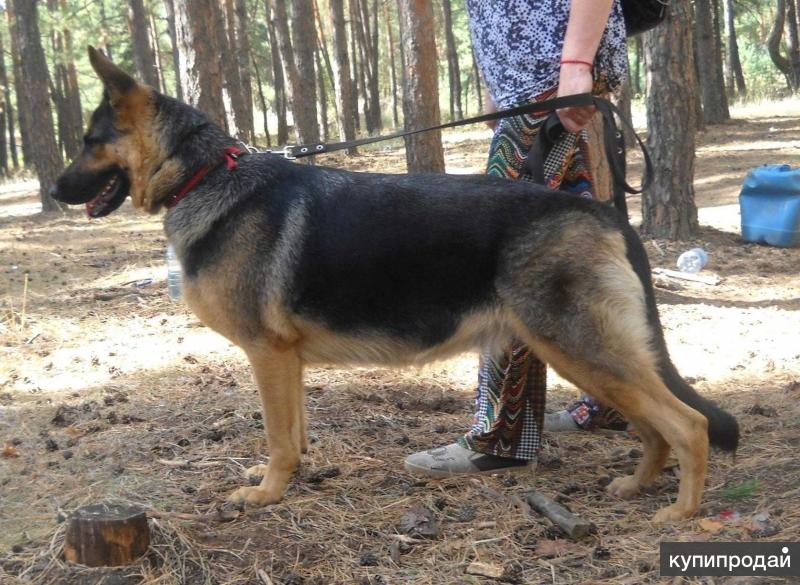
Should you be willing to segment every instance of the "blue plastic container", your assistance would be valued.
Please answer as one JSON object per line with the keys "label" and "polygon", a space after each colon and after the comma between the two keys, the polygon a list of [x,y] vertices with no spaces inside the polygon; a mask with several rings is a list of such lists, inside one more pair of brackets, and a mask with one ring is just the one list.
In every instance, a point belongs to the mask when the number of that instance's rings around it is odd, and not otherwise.
{"label": "blue plastic container", "polygon": [[746,177],[739,197],[741,214],[741,231],[744,241],[761,242],[782,247],[800,246],[800,169],[792,169],[790,165],[765,165],[751,170]]}

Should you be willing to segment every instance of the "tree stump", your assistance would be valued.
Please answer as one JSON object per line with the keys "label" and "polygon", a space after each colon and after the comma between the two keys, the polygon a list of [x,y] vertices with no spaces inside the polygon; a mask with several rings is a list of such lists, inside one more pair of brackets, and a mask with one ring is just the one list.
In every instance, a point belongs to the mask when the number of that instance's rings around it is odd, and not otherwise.
{"label": "tree stump", "polygon": [[95,504],[79,508],[68,519],[64,547],[64,557],[69,561],[92,567],[129,565],[143,555],[148,549],[150,542],[149,529],[145,512],[140,508],[134,506],[102,504]]}

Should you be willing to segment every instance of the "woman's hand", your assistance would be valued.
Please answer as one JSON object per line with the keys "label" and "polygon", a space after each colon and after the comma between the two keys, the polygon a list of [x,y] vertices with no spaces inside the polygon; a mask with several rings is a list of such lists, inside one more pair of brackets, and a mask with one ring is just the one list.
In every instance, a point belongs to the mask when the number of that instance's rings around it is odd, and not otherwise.
{"label": "woman's hand", "polygon": [[[557,95],[560,97],[591,92],[594,81],[591,67],[584,63],[561,63],[560,76]],[[586,106],[582,107],[570,107],[557,110],[557,115],[567,131],[572,133],[576,133],[588,125],[597,109],[593,106]]]}
{"label": "woman's hand", "polygon": [[[591,64],[594,60],[613,5],[614,0],[571,0],[569,18],[562,51],[558,97],[591,92],[594,83]],[[556,111],[567,132],[578,132],[589,123],[596,109],[592,106],[577,108],[566,108]]]}

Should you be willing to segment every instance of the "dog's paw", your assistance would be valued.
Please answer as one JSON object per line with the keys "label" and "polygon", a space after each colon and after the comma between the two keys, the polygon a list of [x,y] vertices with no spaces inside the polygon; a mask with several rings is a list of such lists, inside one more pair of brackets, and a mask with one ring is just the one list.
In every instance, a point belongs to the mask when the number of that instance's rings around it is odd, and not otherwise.
{"label": "dog's paw", "polygon": [[272,494],[266,489],[259,487],[242,487],[233,492],[227,499],[228,504],[250,507],[261,507],[272,504],[278,503],[281,499],[281,495],[277,495]]}
{"label": "dog's paw", "polygon": [[683,520],[692,516],[694,512],[688,511],[683,507],[673,504],[658,511],[653,517],[652,521],[655,523],[663,523]]}
{"label": "dog's paw", "polygon": [[251,486],[258,486],[262,480],[267,474],[268,465],[264,464],[260,464],[251,467],[246,470],[244,474],[245,477],[248,481]]}
{"label": "dog's paw", "polygon": [[632,497],[639,491],[640,487],[638,480],[632,474],[627,476],[619,477],[615,479],[607,486],[606,491],[611,495],[624,499]]}

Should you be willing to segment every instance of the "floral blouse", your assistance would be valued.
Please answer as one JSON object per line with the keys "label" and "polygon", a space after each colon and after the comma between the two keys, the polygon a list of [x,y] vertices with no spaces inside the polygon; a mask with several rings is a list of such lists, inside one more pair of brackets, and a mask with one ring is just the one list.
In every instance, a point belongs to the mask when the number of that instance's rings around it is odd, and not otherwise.
{"label": "floral blouse", "polygon": [[[475,56],[493,101],[499,108],[506,108],[553,89],[558,85],[561,55],[569,16],[571,0],[465,0],[470,19],[470,28]],[[626,33],[620,0],[615,1],[595,59],[595,75],[603,79],[611,90],[616,89],[627,75]]]}

